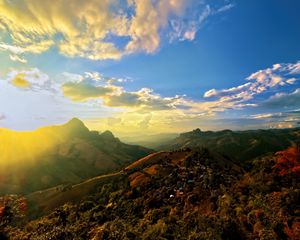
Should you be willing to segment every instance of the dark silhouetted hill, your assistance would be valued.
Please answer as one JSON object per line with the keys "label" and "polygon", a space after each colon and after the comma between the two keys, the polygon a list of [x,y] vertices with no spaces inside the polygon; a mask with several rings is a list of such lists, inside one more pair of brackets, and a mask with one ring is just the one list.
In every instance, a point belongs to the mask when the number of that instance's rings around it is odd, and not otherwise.
{"label": "dark silhouetted hill", "polygon": [[293,129],[279,129],[259,130],[237,131],[226,130],[214,132],[212,131],[201,131],[200,129],[196,129],[190,132],[180,134],[180,136],[171,141],[167,144],[159,148],[163,150],[169,150],[188,147],[193,148],[204,147],[216,152],[224,154],[228,156],[235,161],[246,161],[268,153],[273,153],[277,151],[282,150],[294,143],[300,143],[300,128],[295,128]]}

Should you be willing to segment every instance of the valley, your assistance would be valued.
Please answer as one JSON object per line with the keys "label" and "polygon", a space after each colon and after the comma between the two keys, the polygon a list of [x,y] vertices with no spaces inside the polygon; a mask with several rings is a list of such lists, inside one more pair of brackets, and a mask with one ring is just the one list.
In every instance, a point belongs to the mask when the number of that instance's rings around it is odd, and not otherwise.
{"label": "valley", "polygon": [[[173,140],[178,145],[169,145],[173,150],[153,152],[130,163],[120,165],[119,169],[88,178],[84,181],[63,183],[45,189],[41,189],[24,194],[5,194],[0,199],[1,236],[8,236],[12,239],[142,239],[295,239],[299,236],[300,208],[299,173],[300,160],[299,129],[262,132],[227,132],[203,133],[198,130],[182,134]],[[266,144],[264,149],[258,142],[265,142],[274,137],[286,139],[280,145],[272,144],[272,152]],[[241,149],[255,157],[243,161]],[[116,139],[106,132],[107,144],[113,144]],[[221,143],[226,143],[226,149],[231,152],[222,152]],[[237,159],[229,157],[234,150],[238,155]],[[249,142],[254,141],[254,147],[247,148]],[[288,141],[291,145],[285,148]],[[243,137],[244,141],[236,140]],[[215,147],[210,146],[215,141]]]}

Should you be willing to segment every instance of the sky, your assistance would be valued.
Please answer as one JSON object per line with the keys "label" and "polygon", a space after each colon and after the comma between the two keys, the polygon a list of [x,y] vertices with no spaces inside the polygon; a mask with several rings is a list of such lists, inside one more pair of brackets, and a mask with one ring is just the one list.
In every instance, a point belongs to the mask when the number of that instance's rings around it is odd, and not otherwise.
{"label": "sky", "polygon": [[102,131],[109,129],[119,136],[189,131],[195,128],[206,130],[232,129],[236,130],[266,128],[289,128],[299,126],[300,118],[300,14],[300,0],[248,0],[244,1],[230,0],[91,0],[87,1],[75,0],[0,0],[0,127],[24,131],[31,130],[44,126],[63,123],[74,117],[81,118],[90,129]]}

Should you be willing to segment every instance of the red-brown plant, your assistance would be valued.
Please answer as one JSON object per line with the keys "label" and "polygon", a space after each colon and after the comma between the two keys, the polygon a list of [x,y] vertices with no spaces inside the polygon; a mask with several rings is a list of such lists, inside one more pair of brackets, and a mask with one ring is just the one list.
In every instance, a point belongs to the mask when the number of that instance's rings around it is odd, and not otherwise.
{"label": "red-brown plant", "polygon": [[300,176],[300,147],[299,145],[297,146],[289,147],[288,149],[281,151],[277,152],[276,155],[277,157],[276,162],[273,168],[280,176],[284,176],[288,174],[292,174],[295,175]]}

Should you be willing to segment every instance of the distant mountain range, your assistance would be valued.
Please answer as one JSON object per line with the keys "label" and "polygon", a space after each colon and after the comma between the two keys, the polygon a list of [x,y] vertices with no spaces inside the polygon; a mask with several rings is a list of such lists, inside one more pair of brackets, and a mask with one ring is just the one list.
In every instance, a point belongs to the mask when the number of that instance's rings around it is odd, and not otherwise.
{"label": "distant mountain range", "polygon": [[[154,151],[145,147],[123,143],[109,131],[101,133],[91,131],[78,119],[74,118],[64,125],[44,127],[32,132],[19,132],[6,129],[0,129],[0,195],[11,193],[27,193],[63,184],[73,184],[103,174],[119,170],[136,160]],[[181,134],[177,137],[172,133],[162,137],[156,136],[156,150],[173,150],[185,148],[207,148],[214,152],[227,156],[235,162],[244,162],[262,155],[282,150],[300,141],[300,128],[281,129],[238,131],[225,130],[216,132],[196,130]],[[161,146],[157,146],[161,142],[165,143]],[[140,144],[144,143],[141,138]],[[147,136],[144,140],[148,142]],[[169,139],[173,136],[173,140]]]}
{"label": "distant mountain range", "polygon": [[179,133],[162,133],[158,134],[152,134],[148,135],[146,134],[142,134],[134,136],[126,136],[120,137],[121,140],[126,143],[130,144],[139,145],[152,149],[157,149],[166,144],[172,140],[179,136]]}
{"label": "distant mountain range", "polygon": [[[300,141],[300,129],[237,131],[202,132],[199,128],[181,135],[160,148],[175,150],[153,152],[147,148],[124,144],[109,131],[100,133],[88,130],[80,120],[73,119],[65,125],[42,128],[33,132],[15,132],[7,130],[0,130],[0,141],[1,158],[0,165],[0,239],[156,239],[299,239],[299,191],[300,161],[300,147],[294,145]],[[17,191],[19,195],[4,194]]]}
{"label": "distant mountain range", "polygon": [[18,132],[6,129],[0,129],[0,194],[13,193],[26,193],[61,184],[74,183],[108,172],[116,170],[152,152],[152,150],[140,146],[124,144],[110,132],[107,131],[100,134],[95,131],[91,131],[78,119],[74,118],[66,124],[59,126],[44,127],[32,132]]}
{"label": "distant mountain range", "polygon": [[300,143],[300,128],[295,128],[291,129],[279,129],[259,130],[237,131],[226,130],[213,132],[214,131],[201,131],[200,129],[196,129],[190,132],[180,134],[178,137],[159,147],[159,150],[172,150],[180,148],[195,148],[204,147],[209,149],[212,151],[221,153],[227,155],[234,161],[243,162],[268,153],[273,153],[277,151],[282,150],[296,143]]}

